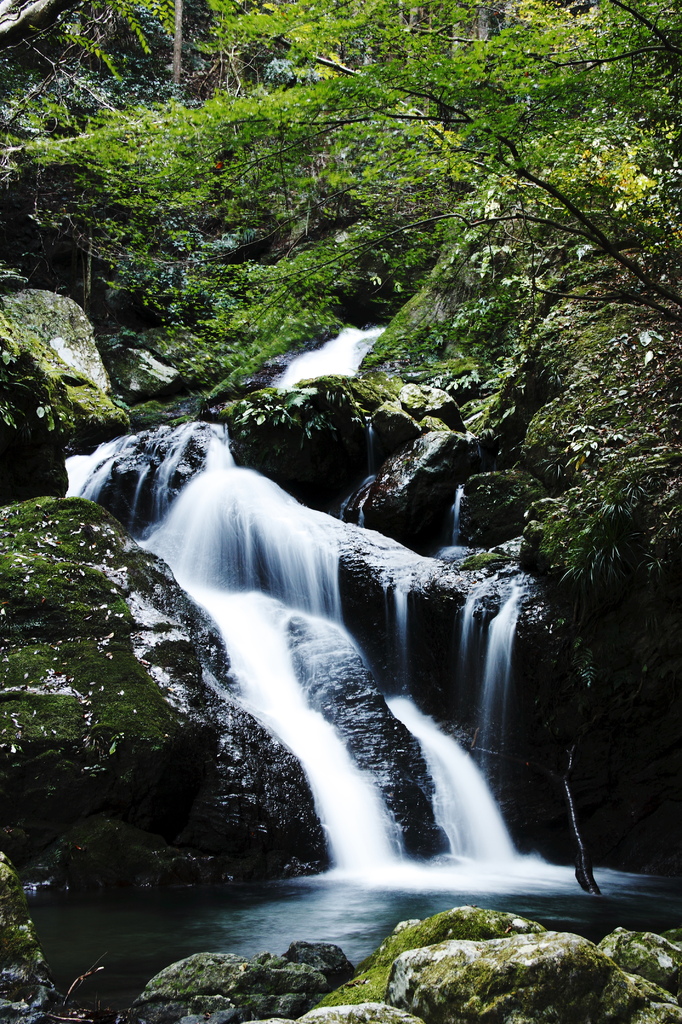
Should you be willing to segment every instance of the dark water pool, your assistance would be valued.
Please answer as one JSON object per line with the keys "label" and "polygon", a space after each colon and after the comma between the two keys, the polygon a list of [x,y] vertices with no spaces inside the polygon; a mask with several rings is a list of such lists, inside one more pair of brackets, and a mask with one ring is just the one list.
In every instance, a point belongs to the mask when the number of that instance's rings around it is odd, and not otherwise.
{"label": "dark water pool", "polygon": [[329,941],[339,944],[354,963],[366,956],[401,919],[423,917],[466,902],[524,915],[556,929],[575,931],[596,941],[617,926],[658,931],[682,925],[682,879],[665,879],[603,871],[595,873],[605,895],[594,898],[580,891],[570,870],[527,860],[522,868],[484,874],[474,871],[412,869],[360,880],[331,875],[263,884],[155,889],[122,889],[84,894],[42,891],[30,895],[29,902],[46,953],[62,990],[99,959],[106,969],[83,984],[82,996],[121,1008],[127,1006],[155,973],[172,962],[199,951],[228,951],[251,955],[263,950],[282,954],[292,940]]}

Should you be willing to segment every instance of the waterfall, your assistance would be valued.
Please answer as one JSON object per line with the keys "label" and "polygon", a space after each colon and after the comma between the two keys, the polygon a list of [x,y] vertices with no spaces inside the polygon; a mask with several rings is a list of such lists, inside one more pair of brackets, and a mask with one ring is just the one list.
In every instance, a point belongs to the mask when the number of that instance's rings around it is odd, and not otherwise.
{"label": "waterfall", "polygon": [[437,823],[447,835],[452,855],[480,861],[500,862],[514,858],[515,852],[501,815],[479,770],[471,758],[454,739],[442,732],[432,719],[421,713],[408,698],[396,697],[388,700],[390,709],[418,740],[434,782],[434,815]]}
{"label": "waterfall", "polygon": [[[484,602],[500,583],[495,579],[475,587],[468,596],[461,613],[456,673],[457,703],[468,716],[472,716],[476,734],[476,747],[501,752],[505,740],[509,694],[512,681],[513,651],[517,621],[523,592],[523,583],[518,579],[513,579],[497,612],[492,617]],[[482,763],[488,764],[491,758],[483,752]]]}
{"label": "waterfall", "polygon": [[[234,679],[243,704],[296,754],[306,771],[336,868],[369,876],[372,870],[401,863],[401,828],[384,800],[391,788],[364,759],[361,770],[322,700],[313,708],[306,686],[311,680],[329,677],[344,644],[363,656],[343,627],[338,583],[339,539],[347,527],[321,512],[307,508],[257,472],[234,465],[224,428],[202,424],[192,424],[119,439],[101,447],[94,454],[70,459],[71,493],[114,503],[117,479],[125,480],[128,493],[125,508],[131,527],[145,547],[167,560],[181,586],[212,615],[224,638]],[[416,740],[433,781],[435,818],[447,836],[453,857],[500,862],[514,853],[491,795],[469,756],[406,699],[390,701],[394,719],[377,693],[389,721],[400,720]],[[406,575],[385,583],[387,625],[392,636],[397,691],[409,692],[409,597],[412,580]],[[500,613],[499,630],[490,630],[485,693],[491,728],[499,719],[500,690],[494,678],[515,622],[519,596]],[[294,634],[301,624],[315,638],[315,665],[301,667],[300,660],[313,647],[299,644],[294,658]],[[153,523],[141,522],[141,504]]]}
{"label": "waterfall", "polygon": [[339,335],[314,351],[306,352],[294,359],[286,370],[275,382],[276,387],[290,388],[302,380],[335,374],[351,376],[357,372],[364,357],[372,348],[375,342],[383,332],[384,328],[372,328],[365,330],[353,328],[345,328]]}
{"label": "waterfall", "polygon": [[375,479],[381,462],[379,447],[380,447],[371,418],[368,416],[365,421],[366,429],[367,469],[367,476],[364,483],[370,482]]}
{"label": "waterfall", "polygon": [[508,596],[497,614],[490,623],[480,703],[480,729],[479,738],[480,746],[500,750],[504,743],[507,710],[512,672],[513,647],[522,589],[519,583],[515,581],[511,584]]}
{"label": "waterfall", "polygon": [[286,635],[291,613],[283,604],[258,593],[230,593],[188,585],[188,592],[209,611],[221,630],[231,659],[231,668],[240,686],[245,705],[291,749],[301,762],[310,782],[318,812],[325,828],[335,866],[343,871],[362,872],[392,861],[399,849],[397,830],[375,787],[367,777],[357,769],[335,729],[320,713],[309,707],[294,669]]}

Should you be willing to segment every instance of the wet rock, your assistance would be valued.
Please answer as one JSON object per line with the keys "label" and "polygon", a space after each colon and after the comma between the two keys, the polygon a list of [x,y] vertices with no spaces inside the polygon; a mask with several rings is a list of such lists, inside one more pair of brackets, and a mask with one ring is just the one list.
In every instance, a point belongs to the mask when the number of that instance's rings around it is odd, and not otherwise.
{"label": "wet rock", "polygon": [[399,401],[393,400],[384,403],[373,413],[372,422],[383,447],[389,455],[400,445],[420,436],[421,430],[416,420],[403,409]]}
{"label": "wet rock", "polygon": [[265,952],[248,959],[235,954],[199,953],[171,965],[150,980],[141,994],[133,1003],[132,1012],[134,1018],[142,1024],[175,1024],[184,1016],[198,1014],[205,1017],[222,1012],[233,1012],[230,1023],[261,1018],[296,1018],[310,1010],[329,987],[324,975],[307,964],[292,962]]}
{"label": "wet rock", "polygon": [[682,951],[677,945],[660,935],[650,932],[639,932],[618,928],[599,942],[598,948],[607,956],[614,960],[622,970],[638,975],[676,995],[680,990],[682,978]]}
{"label": "wet rock", "polygon": [[304,963],[323,974],[331,986],[338,985],[352,976],[354,968],[341,948],[335,944],[320,942],[313,943],[300,940],[292,942],[282,957],[293,963]]}
{"label": "wet rock", "polygon": [[518,536],[524,531],[526,510],[534,503],[544,498],[546,494],[544,486],[528,473],[518,470],[505,471],[476,474],[466,481],[464,492],[465,500],[463,507],[463,530],[469,542],[476,546],[492,547]]}
{"label": "wet rock", "polygon": [[565,1024],[582,1024],[586,1021],[615,1021],[641,1024],[645,1021],[682,1022],[682,1009],[667,1003],[646,1003],[640,991],[614,963],[586,939],[569,933],[546,932],[485,941],[451,941],[405,952],[393,962],[386,992],[386,1001],[421,1017],[428,1024],[465,1024],[483,1019],[508,1024],[516,1021],[533,1022],[561,1021]]}
{"label": "wet rock", "polygon": [[435,417],[444,422],[450,429],[463,432],[465,428],[457,405],[453,398],[446,392],[440,389],[423,384],[406,384],[399,393],[399,399],[402,405],[411,415],[420,420],[427,416]]}
{"label": "wet rock", "polygon": [[413,856],[431,856],[448,848],[445,837],[434,821],[432,807],[433,783],[417,741],[389,710],[357,648],[344,631],[333,625],[294,616],[290,628],[291,645],[296,669],[311,705],[336,727],[357,765],[374,779],[401,832],[406,851]]}
{"label": "wet rock", "polygon": [[[201,859],[208,854],[222,859],[214,867],[220,877],[261,877],[304,870],[309,861],[324,862],[325,845],[307,781],[296,759],[242,708],[233,704],[225,648],[211,621],[178,587],[165,563],[137,547],[107,511],[83,499],[42,499],[3,509],[0,520],[0,604],[3,610],[0,721],[4,757],[0,763],[0,848],[15,849],[37,879],[91,885],[148,880],[215,880],[214,870]],[[133,848],[118,855],[113,838],[121,827],[122,848],[134,837]],[[82,852],[75,829],[93,829]],[[156,850],[162,855],[156,870],[144,865]],[[180,855],[162,844],[184,847]],[[114,821],[97,824],[97,814]]]}
{"label": "wet rock", "polygon": [[400,922],[375,951],[358,966],[353,980],[324,998],[321,1005],[332,1006],[384,999],[390,971],[395,960],[407,950],[416,950],[452,939],[473,941],[482,944],[481,940],[495,939],[511,935],[537,935],[545,932],[543,926],[528,919],[507,913],[470,906],[461,906],[422,920],[411,920]]}
{"label": "wet rock", "polygon": [[146,349],[120,348],[111,350],[107,355],[108,368],[117,394],[130,404],[140,401],[175,394],[183,388],[184,384],[182,376],[174,367],[162,362]]}
{"label": "wet rock", "polygon": [[111,461],[106,479],[99,483],[96,469],[85,494],[105,507],[127,527],[138,535],[163,516],[186,483],[204,467],[209,447],[216,436],[222,436],[225,428],[205,423],[192,422],[177,427],[163,426],[119,439],[114,453],[104,453]]}
{"label": "wet rock", "polygon": [[457,484],[468,478],[479,466],[478,450],[474,440],[457,433],[432,432],[402,446],[384,462],[364,504],[365,525],[404,543],[414,543],[435,530],[440,524],[447,508],[451,505]]}
{"label": "wet rock", "polygon": [[[18,874],[7,856],[0,851],[0,992],[11,995],[11,999],[16,1001],[18,997],[26,1002],[28,988],[52,990],[53,983],[50,971],[43,954],[33,921],[29,915],[27,901]],[[0,1019],[5,1019],[0,1008]]]}

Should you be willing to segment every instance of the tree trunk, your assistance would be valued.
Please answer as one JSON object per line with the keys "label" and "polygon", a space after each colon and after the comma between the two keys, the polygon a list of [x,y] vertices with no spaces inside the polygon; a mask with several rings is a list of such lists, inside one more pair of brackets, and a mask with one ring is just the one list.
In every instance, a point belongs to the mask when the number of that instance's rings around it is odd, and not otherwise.
{"label": "tree trunk", "polygon": [[173,81],[176,85],[180,84],[181,78],[182,54],[182,43],[183,39],[182,32],[183,8],[183,0],[175,0],[174,8],[175,12],[174,35],[173,58]]}
{"label": "tree trunk", "polygon": [[76,5],[77,0],[0,0],[0,49],[15,43],[39,30],[45,29],[54,23],[61,12]]}

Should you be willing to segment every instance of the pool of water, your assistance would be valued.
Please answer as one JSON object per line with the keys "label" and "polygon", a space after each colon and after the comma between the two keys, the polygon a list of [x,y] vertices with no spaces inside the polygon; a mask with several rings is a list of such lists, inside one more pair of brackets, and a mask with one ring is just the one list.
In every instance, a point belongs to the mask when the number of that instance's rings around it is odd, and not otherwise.
{"label": "pool of water", "polygon": [[270,883],[158,889],[122,889],[83,893],[39,891],[29,896],[30,908],[60,989],[65,990],[73,980],[99,960],[105,970],[83,983],[82,997],[121,1009],[130,1004],[151,976],[174,961],[200,951],[236,952],[249,956],[263,950],[282,954],[293,940],[337,942],[355,964],[374,949],[401,919],[424,917],[454,906],[469,904],[517,913],[558,929],[577,932],[595,941],[619,925],[636,929],[660,931],[682,925],[682,880],[596,871],[603,897],[588,896],[579,889],[571,871],[525,858],[518,864],[484,872],[475,867],[403,868],[360,880],[332,872],[323,876]]}

